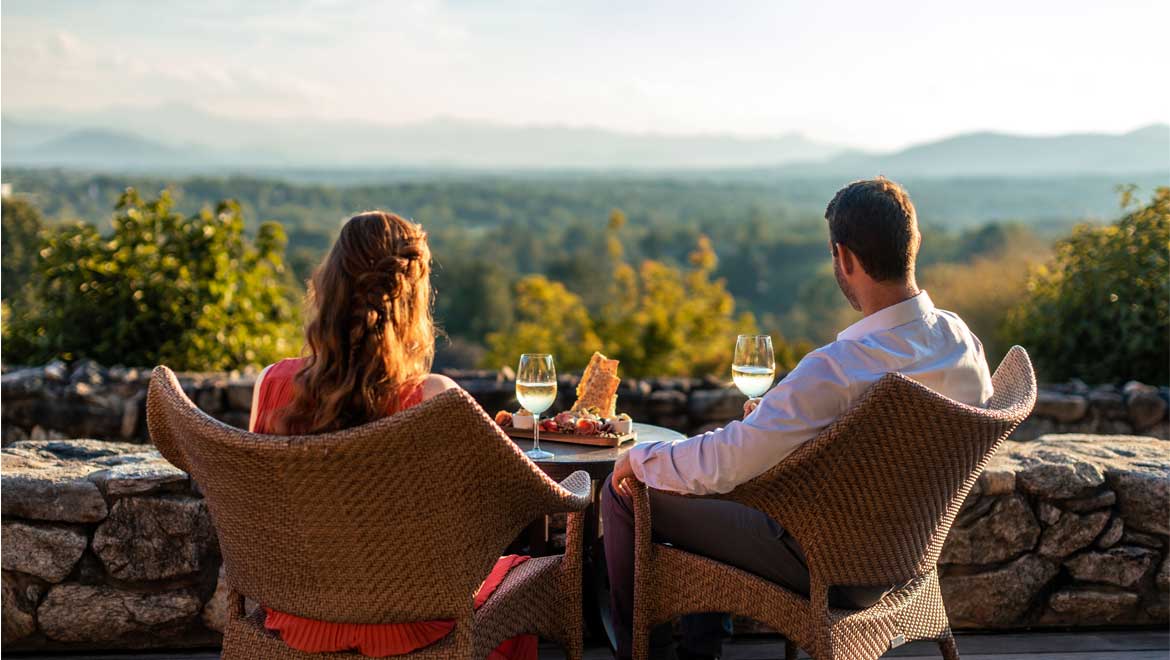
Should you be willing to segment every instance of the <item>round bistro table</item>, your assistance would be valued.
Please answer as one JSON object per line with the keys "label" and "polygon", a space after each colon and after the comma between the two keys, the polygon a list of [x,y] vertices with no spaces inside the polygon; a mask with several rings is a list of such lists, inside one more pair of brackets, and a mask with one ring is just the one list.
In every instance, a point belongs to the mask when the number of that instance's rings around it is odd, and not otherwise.
{"label": "round bistro table", "polygon": [[[600,494],[604,479],[610,475],[617,459],[637,444],[659,441],[674,441],[686,439],[682,433],[660,426],[635,422],[632,427],[637,437],[617,447],[600,447],[541,440],[541,448],[554,454],[553,458],[534,462],[553,479],[559,482],[577,470],[585,470],[592,478],[591,503],[584,515],[584,589],[586,622],[592,636],[609,642],[612,649],[616,644],[610,617],[610,606],[603,545],[600,541]],[[530,554],[539,555],[547,553],[548,537],[546,518],[529,527],[528,546]],[[532,448],[532,439],[511,438],[522,450],[526,451]]]}
{"label": "round bistro table", "polygon": [[[618,457],[637,444],[659,441],[676,441],[686,438],[683,434],[661,426],[635,422],[632,427],[637,437],[617,447],[601,447],[542,440],[541,448],[554,454],[553,458],[534,462],[554,480],[561,481],[575,471],[582,470],[587,471],[596,483],[610,474]],[[524,452],[532,448],[532,439],[511,438]]]}

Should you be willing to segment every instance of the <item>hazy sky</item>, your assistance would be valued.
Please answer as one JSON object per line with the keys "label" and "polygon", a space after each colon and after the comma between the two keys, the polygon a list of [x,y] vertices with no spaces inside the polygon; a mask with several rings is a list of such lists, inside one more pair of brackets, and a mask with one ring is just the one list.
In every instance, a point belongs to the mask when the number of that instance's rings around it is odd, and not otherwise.
{"label": "hazy sky", "polygon": [[798,131],[820,140],[888,149],[971,129],[1045,134],[1081,131],[1123,131],[1170,118],[1166,25],[1170,24],[1170,2],[983,0],[975,3],[938,1],[666,2],[597,2],[476,0],[368,2],[338,0],[161,2],[5,0],[2,6],[2,100],[4,112],[186,102],[226,115],[356,118],[396,124],[442,116],[499,122],[586,125],[629,131],[710,132],[756,135]]}

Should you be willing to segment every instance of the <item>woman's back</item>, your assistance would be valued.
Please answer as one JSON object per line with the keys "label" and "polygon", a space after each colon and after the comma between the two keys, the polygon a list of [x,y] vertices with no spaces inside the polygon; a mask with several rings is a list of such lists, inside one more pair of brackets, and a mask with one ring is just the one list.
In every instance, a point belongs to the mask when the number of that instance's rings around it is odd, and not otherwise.
{"label": "woman's back", "polygon": [[[257,382],[253,397],[251,431],[258,433],[278,433],[277,424],[281,411],[294,400],[296,375],[304,366],[305,358],[287,358],[265,368]],[[436,379],[444,379],[451,386],[456,386],[452,381],[440,376],[434,376],[416,384],[408,384],[400,387],[398,409],[385,411],[387,416],[418,404],[442,391],[426,392],[429,396],[424,396],[424,390],[434,390],[435,386],[423,387]]]}
{"label": "woman's back", "polygon": [[[371,657],[384,657],[409,653],[438,641],[450,633],[454,624],[450,621],[429,621],[386,624],[355,624],[318,621],[266,608],[265,627],[279,634],[286,644],[302,651],[319,653],[352,650]],[[304,365],[305,358],[284,359],[266,368],[257,382],[254,394],[252,431],[259,433],[276,433],[282,412],[295,397],[296,377]],[[386,410],[387,416],[403,411],[456,385],[445,376],[429,375],[417,384],[401,386],[398,410]],[[502,582],[509,570],[528,558],[514,555],[500,558],[474,599],[477,606],[486,600]],[[536,639],[530,636],[522,636],[505,641],[493,654],[493,659],[531,659],[535,657]]]}
{"label": "woman's back", "polygon": [[[359,426],[403,411],[458,385],[446,377],[429,374],[434,351],[434,330],[431,312],[430,255],[426,234],[420,226],[393,214],[372,210],[347,220],[323,264],[316,270],[309,288],[310,320],[304,333],[308,357],[281,360],[265,369],[255,385],[250,430],[259,433],[284,435],[321,434]],[[408,653],[443,639],[454,626],[453,620],[373,624],[323,622],[265,608],[265,625],[291,647],[314,653],[355,650],[364,655],[380,657]],[[502,557],[478,591],[477,604],[495,590],[511,567],[528,558]],[[526,636],[511,639],[496,650],[506,657],[535,658],[536,639]]]}

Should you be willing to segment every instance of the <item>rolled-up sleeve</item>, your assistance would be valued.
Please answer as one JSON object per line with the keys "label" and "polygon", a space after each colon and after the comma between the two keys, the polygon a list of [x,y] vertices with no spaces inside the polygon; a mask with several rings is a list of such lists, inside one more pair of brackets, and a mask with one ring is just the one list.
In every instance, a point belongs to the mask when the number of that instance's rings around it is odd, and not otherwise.
{"label": "rolled-up sleeve", "polygon": [[822,349],[807,355],[788,376],[767,393],[758,407],[744,421],[733,421],[722,428],[676,442],[658,442],[637,445],[630,450],[631,467],[635,475],[651,488],[698,495],[726,492],[764,472],[782,460],[803,443],[811,439],[841,415],[851,402],[851,380],[834,357]]}

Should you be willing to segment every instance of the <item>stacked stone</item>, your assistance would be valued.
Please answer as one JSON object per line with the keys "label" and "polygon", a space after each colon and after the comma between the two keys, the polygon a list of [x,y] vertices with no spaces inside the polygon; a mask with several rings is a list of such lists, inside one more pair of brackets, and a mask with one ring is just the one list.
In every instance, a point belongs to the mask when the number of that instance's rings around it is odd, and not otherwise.
{"label": "stacked stone", "polygon": [[943,593],[953,625],[960,628],[1017,628],[1030,625],[1085,626],[1168,623],[1170,578],[1167,560],[1170,538],[1170,443],[1160,439],[1126,436],[1051,435],[1032,442],[1009,442],[994,458],[960,512],[941,555]]}
{"label": "stacked stone", "polygon": [[[204,502],[185,474],[142,445],[88,440],[23,441],[1,450],[3,501],[3,640],[5,649],[189,647],[216,643],[226,611],[226,591],[220,571],[216,538]],[[960,512],[940,557],[943,593],[955,628],[1016,629],[1038,626],[1130,626],[1168,623],[1170,576],[1170,442],[1146,437],[1051,435],[1032,442],[1009,442],[993,459]]]}
{"label": "stacked stone", "polygon": [[[145,393],[151,370],[119,367],[104,368],[85,359],[70,367],[58,361],[42,367],[7,369],[2,378],[2,438],[4,446],[20,440],[81,437],[132,442],[148,442],[145,424]],[[1015,440],[1031,440],[1049,433],[1141,434],[1170,440],[1170,388],[1159,388],[1132,382],[1123,387],[1105,386],[1094,388],[1076,382],[1041,389],[1034,414],[1012,435]],[[692,434],[715,428],[741,416],[746,396],[717,378],[626,378],[619,389],[618,409],[635,419]],[[242,428],[247,426],[256,371],[223,373],[185,373],[178,376],[185,391],[205,411],[228,424]],[[472,394],[489,413],[517,407],[514,390],[514,373],[508,367],[500,371],[450,370],[445,372]],[[559,380],[558,399],[553,410],[569,408],[573,402],[578,377],[564,374]]]}
{"label": "stacked stone", "polygon": [[[149,441],[145,420],[145,399],[151,373],[151,368],[103,367],[90,360],[81,360],[70,366],[57,360],[41,367],[6,368],[0,383],[0,395],[3,399],[2,434],[4,447],[22,440],[86,438],[144,443]],[[204,410],[221,421],[245,429],[249,419],[253,383],[258,371],[245,372],[180,374],[180,382],[185,392]]]}
{"label": "stacked stone", "polygon": [[1170,389],[1156,387],[1132,381],[1121,387],[1106,385],[1091,388],[1082,382],[1075,381],[1065,384],[1041,388],[1033,414],[1017,429],[1013,439],[1030,439],[1052,433],[1077,433],[1115,435],[1142,434],[1170,440],[1170,424],[1167,417],[1170,400]]}
{"label": "stacked stone", "polygon": [[20,441],[0,451],[2,466],[2,523],[3,639],[5,649],[178,647],[216,643],[226,609],[224,589],[218,587],[219,554],[217,541],[204,503],[184,473],[163,460],[155,449],[139,444],[86,440]]}

